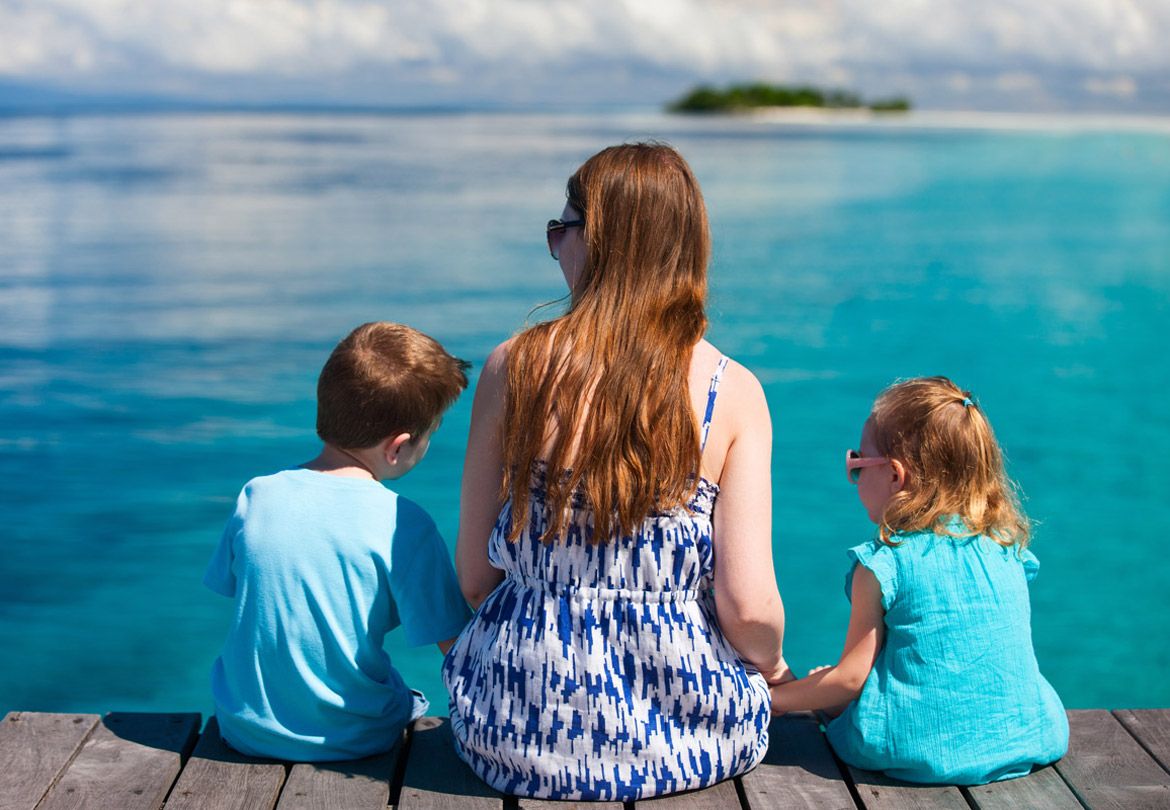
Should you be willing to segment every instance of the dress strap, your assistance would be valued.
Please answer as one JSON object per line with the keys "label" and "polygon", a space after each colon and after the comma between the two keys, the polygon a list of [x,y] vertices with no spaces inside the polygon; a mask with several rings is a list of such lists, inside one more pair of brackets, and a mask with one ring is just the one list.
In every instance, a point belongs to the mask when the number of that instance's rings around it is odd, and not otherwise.
{"label": "dress strap", "polygon": [[729,361],[727,356],[721,355],[710,381],[704,417],[701,427],[701,452],[705,447],[710,428],[716,400],[722,375]]}

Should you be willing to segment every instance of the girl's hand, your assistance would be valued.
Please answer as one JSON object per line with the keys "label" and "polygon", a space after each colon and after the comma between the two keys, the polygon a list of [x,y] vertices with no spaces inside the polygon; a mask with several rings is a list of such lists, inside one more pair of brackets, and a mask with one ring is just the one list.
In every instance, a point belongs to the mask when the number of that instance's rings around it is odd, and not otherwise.
{"label": "girl's hand", "polygon": [[812,669],[807,673],[806,677],[809,677],[817,673],[831,668],[832,665],[822,665]]}

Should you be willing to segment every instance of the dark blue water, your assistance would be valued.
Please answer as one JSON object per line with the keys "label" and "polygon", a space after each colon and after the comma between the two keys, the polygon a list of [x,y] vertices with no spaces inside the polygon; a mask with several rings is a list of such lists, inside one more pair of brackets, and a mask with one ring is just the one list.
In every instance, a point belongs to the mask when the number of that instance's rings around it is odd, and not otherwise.
{"label": "dark blue water", "polygon": [[[854,445],[873,394],[896,377],[944,372],[975,392],[997,429],[1034,520],[1042,573],[1033,590],[1033,628],[1042,668],[1070,706],[1170,706],[1170,595],[1164,562],[1170,507],[1163,460],[1170,457],[1170,368],[1163,332],[1170,315],[1170,125],[1080,127],[1059,121],[1025,129],[782,123],[636,116],[449,115],[425,116],[162,115],[0,119],[0,503],[4,528],[0,575],[0,710],[208,710],[207,675],[228,621],[229,604],[200,586],[202,571],[242,482],[315,455],[313,384],[331,345],[357,323],[380,318],[410,322],[475,362],[523,324],[533,306],[563,294],[561,275],[544,248],[543,223],[562,207],[564,178],[602,145],[650,135],[672,141],[690,159],[705,189],[713,224],[711,339],[759,374],[775,417],[775,558],[789,617],[787,656],[799,669],[836,659],[845,631],[844,550],[872,531],[841,470],[842,450]],[[469,395],[449,414],[425,462],[397,486],[428,508],[453,543]],[[396,665],[442,707],[437,651],[409,649],[397,638],[390,645]]]}

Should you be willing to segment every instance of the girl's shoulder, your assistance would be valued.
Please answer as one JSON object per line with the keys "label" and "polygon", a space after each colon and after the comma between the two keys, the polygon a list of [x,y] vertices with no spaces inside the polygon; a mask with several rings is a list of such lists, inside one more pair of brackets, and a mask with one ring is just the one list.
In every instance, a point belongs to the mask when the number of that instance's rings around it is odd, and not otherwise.
{"label": "girl's shoulder", "polygon": [[871,542],[885,550],[880,552],[904,570],[931,570],[940,566],[954,566],[956,557],[982,558],[984,565],[991,563],[1000,570],[1022,570],[1026,580],[1030,583],[1038,574],[1039,560],[1030,549],[1014,544],[1005,545],[985,534],[972,534],[961,519],[956,518],[945,524],[941,530],[930,529],[895,533],[887,544],[876,538]]}

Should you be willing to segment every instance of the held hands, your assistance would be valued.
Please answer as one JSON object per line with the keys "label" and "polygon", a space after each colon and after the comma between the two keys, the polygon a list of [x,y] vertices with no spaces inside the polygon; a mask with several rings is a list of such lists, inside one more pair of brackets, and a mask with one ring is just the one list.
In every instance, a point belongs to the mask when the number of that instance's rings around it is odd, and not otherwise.
{"label": "held hands", "polygon": [[[770,686],[771,698],[771,712],[773,716],[778,716],[790,711],[811,710],[821,712],[829,718],[835,718],[843,712],[850,701],[857,697],[857,693],[843,694],[839,700],[832,700],[828,692],[831,687],[827,684],[821,685],[824,679],[839,668],[835,666],[824,665],[812,668],[805,678],[798,680],[790,679]],[[832,687],[834,693],[841,690]]]}
{"label": "held hands", "polygon": [[761,671],[770,688],[777,686],[780,684],[792,681],[797,678],[783,657],[781,657],[775,668],[768,671]]}

